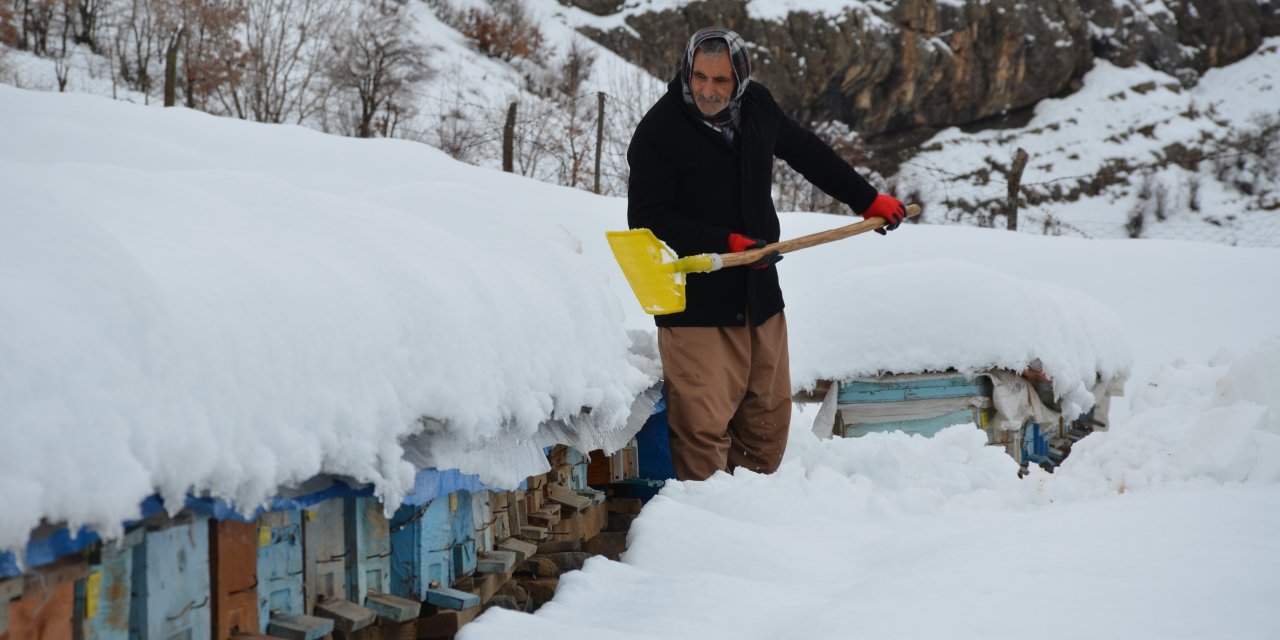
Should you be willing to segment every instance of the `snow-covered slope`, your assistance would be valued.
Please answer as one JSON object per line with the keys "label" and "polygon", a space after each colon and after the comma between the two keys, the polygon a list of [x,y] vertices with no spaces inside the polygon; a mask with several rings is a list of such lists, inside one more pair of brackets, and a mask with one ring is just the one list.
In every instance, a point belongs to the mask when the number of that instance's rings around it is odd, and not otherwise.
{"label": "snow-covered slope", "polygon": [[[1039,104],[1031,121],[1022,126],[971,132],[949,129],[931,138],[880,186],[925,204],[928,221],[1003,226],[1002,212],[1007,196],[1007,172],[1017,148],[1027,149],[1031,159],[1022,178],[1021,230],[1028,233],[1096,238],[1140,237],[1191,240],[1254,247],[1280,247],[1280,219],[1275,214],[1280,182],[1280,119],[1273,106],[1278,101],[1275,72],[1280,40],[1272,38],[1245,60],[1206,73],[1195,86],[1185,88],[1179,79],[1141,65],[1122,70],[1100,59],[1078,92]],[[447,5],[456,13],[490,6],[482,0],[455,0],[448,3],[407,3],[417,37],[430,51],[429,63],[435,73],[416,89],[416,97],[398,125],[398,135],[437,146],[470,163],[493,168],[502,166],[502,128],[510,104],[517,103],[515,171],[547,182],[590,188],[594,182],[584,173],[593,160],[597,91],[606,95],[601,187],[604,193],[623,195],[626,182],[625,148],[635,124],[664,89],[664,78],[655,78],[576,32],[579,27],[624,28],[626,16],[680,6],[666,0],[627,3],[605,18],[553,0],[524,0],[523,8],[544,39],[537,54],[505,62],[481,54],[445,17],[439,7]],[[130,91],[112,77],[109,60],[73,45],[67,57],[68,91],[108,95],[139,103],[159,100]],[[54,60],[7,50],[2,81],[40,90],[56,90]],[[855,0],[754,0],[745,9],[754,19],[781,20],[789,10],[838,14]],[[568,96],[560,91],[570,50],[576,48],[593,60],[583,68],[586,80]],[[1152,15],[1170,13],[1161,2],[1139,7]],[[322,117],[307,124],[324,127]]]}
{"label": "snow-covered slope", "polygon": [[[1280,39],[1270,39],[1252,56],[1229,66],[1207,71],[1194,87],[1184,88],[1175,77],[1141,66],[1120,68],[1099,60],[1077,93],[1037,104],[1033,118],[1020,128],[971,133],[952,128],[933,137],[906,163],[898,177],[901,192],[920,194],[933,221],[975,222],[1002,210],[1007,197],[1007,174],[1017,148],[1024,148],[1030,158],[1021,180],[1023,204],[1018,225],[1027,232],[1093,238],[1168,238],[1257,247],[1280,247],[1280,111]],[[1003,215],[994,222],[1003,227]]]}

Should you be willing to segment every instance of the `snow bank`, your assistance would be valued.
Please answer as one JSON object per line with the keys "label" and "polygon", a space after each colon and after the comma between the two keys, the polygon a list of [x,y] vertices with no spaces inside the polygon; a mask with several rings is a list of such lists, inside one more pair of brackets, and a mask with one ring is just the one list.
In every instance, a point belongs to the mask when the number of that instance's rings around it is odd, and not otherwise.
{"label": "snow bank", "polygon": [[[415,470],[401,446],[425,416],[444,426],[434,437],[475,451],[496,440],[539,446],[538,429],[550,420],[568,421],[590,406],[592,427],[604,431],[625,427],[633,400],[656,381],[654,366],[632,351],[618,298],[575,238],[527,204],[564,190],[462,165],[427,147],[404,142],[346,140],[295,127],[257,125],[176,109],[146,108],[83,96],[32,93],[0,86],[0,121],[23,124],[6,132],[0,155],[0,362],[0,513],[0,548],[16,548],[42,519],[92,525],[111,535],[156,490],[173,506],[188,492],[205,493],[251,509],[283,488],[325,472],[372,484],[391,509],[411,487]],[[472,455],[455,467],[498,484],[513,485],[531,472]],[[583,202],[570,194],[549,208]]]}
{"label": "snow bank", "polygon": [[1280,369],[1273,360],[1255,355],[1215,366],[1170,367],[1164,370],[1177,388],[1172,405],[1156,399],[1132,419],[1084,439],[1055,475],[1039,471],[1019,480],[1015,463],[970,424],[945,429],[934,438],[878,433],[854,439],[818,440],[807,431],[804,412],[796,415],[786,458],[776,475],[719,474],[704,482],[670,482],[634,522],[622,563],[593,558],[582,571],[564,575],[554,600],[532,615],[492,609],[462,630],[461,640],[515,637],[573,639],[706,638],[1023,638],[1030,628],[1049,638],[1213,637],[1270,638],[1280,631],[1273,608],[1280,591],[1280,450],[1260,404],[1226,400],[1216,393],[1220,380],[1275,379]]}

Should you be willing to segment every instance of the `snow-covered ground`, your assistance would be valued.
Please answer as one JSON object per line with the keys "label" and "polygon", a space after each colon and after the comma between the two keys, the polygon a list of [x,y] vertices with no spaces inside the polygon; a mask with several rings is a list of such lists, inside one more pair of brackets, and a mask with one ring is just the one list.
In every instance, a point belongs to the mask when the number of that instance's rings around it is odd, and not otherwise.
{"label": "snow-covered ground", "polygon": [[[95,98],[0,88],[0,122],[5,124],[0,162],[0,548],[17,548],[40,519],[96,525],[109,535],[154,490],[172,498],[193,490],[253,506],[277,489],[328,472],[372,483],[393,503],[413,480],[401,446],[422,415],[448,423],[440,440],[475,445],[532,435],[541,421],[591,407],[599,428],[619,427],[633,398],[654,381],[650,320],[639,311],[603,240],[604,230],[625,228],[625,202],[464,165],[427,146],[392,140],[356,140]],[[1177,241],[1091,241],[958,227],[910,225],[883,238],[871,234],[789,256],[779,266],[788,303],[796,388],[829,377],[928,364],[943,351],[956,366],[1019,365],[1041,356],[1066,388],[1097,372],[1128,373],[1128,401],[1113,409],[1113,429],[1082,441],[1059,472],[1018,479],[1013,461],[962,426],[929,440],[891,435],[821,442],[808,432],[815,411],[798,409],[785,467],[775,476],[740,475],[666,487],[638,519],[622,564],[598,559],[564,580],[558,597],[534,616],[494,610],[467,627],[463,637],[1016,637],[1276,637],[1280,630],[1280,359],[1280,251]],[[848,218],[788,212],[782,224],[787,237],[848,223]],[[501,463],[466,470],[502,478]]]}

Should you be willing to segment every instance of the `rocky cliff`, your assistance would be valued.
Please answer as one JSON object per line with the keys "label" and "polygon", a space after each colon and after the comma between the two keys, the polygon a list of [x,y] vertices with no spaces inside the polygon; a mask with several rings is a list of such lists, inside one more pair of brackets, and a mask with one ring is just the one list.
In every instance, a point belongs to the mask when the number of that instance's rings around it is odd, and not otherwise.
{"label": "rocky cliff", "polygon": [[1141,62],[1170,73],[1191,85],[1205,69],[1233,62],[1253,52],[1266,36],[1280,34],[1280,15],[1273,0],[1166,0],[1143,4],[1106,0],[967,0],[963,1],[905,0],[893,4],[852,2],[839,13],[790,12],[783,21],[754,18],[743,1],[702,0],[672,11],[636,12],[613,0],[562,0],[601,15],[625,9],[628,29],[584,30],[585,34],[663,78],[670,78],[687,36],[704,25],[721,24],[739,31],[753,48],[756,77],[770,87],[786,109],[805,121],[840,120],[864,136],[889,147],[908,145],[942,127],[974,123],[1016,112],[1045,98],[1073,90],[1098,57],[1126,66]]}

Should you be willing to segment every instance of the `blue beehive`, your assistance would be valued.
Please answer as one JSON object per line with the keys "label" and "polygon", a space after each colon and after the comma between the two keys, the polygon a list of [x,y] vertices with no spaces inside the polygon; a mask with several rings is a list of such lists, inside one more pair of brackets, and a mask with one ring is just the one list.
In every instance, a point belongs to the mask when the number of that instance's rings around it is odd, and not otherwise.
{"label": "blue beehive", "polygon": [[370,593],[391,594],[391,539],[389,522],[383,514],[382,505],[375,498],[359,496],[345,498],[345,527],[348,549],[348,592],[352,600],[358,604],[364,604],[365,596]]}
{"label": "blue beehive", "polygon": [[470,493],[458,491],[431,500],[420,506],[404,505],[391,520],[392,556],[392,591],[394,595],[453,609],[470,608],[479,604],[477,597],[449,588],[455,581],[475,569],[476,551],[472,522]]}
{"label": "blue beehive", "polygon": [[901,431],[930,437],[948,426],[969,423],[986,428],[986,412],[991,406],[992,384],[985,377],[971,377],[956,373],[935,374],[886,375],[875,379],[858,379],[841,382],[838,394],[838,413],[834,431],[836,435],[851,437],[874,432]]}
{"label": "blue beehive", "polygon": [[140,527],[129,532],[120,540],[99,545],[98,562],[91,565],[85,578],[76,585],[76,615],[85,640],[128,640],[129,634],[134,548],[141,543],[145,535],[145,529]]}
{"label": "blue beehive", "polygon": [[392,596],[392,577],[391,565],[392,547],[389,522],[383,514],[382,504],[373,498],[360,496],[345,498],[345,525],[348,550],[348,591],[353,601],[374,611],[379,618],[398,623],[405,623],[415,620],[420,614],[421,600]]}
{"label": "blue beehive", "polygon": [[475,537],[474,508],[476,501],[472,492],[459,491],[449,495],[451,518],[451,539],[453,551],[453,581],[474,574],[476,568],[478,547]]}
{"label": "blue beehive", "polygon": [[493,529],[492,499],[493,493],[487,490],[472,493],[472,507],[471,511],[473,536],[475,540],[477,552],[482,553],[490,551],[494,548]]}
{"label": "blue beehive", "polygon": [[332,620],[312,617],[305,614],[304,587],[304,556],[301,512],[296,510],[283,510],[264,513],[258,517],[257,587],[260,631],[274,636],[303,640],[317,640],[332,632],[334,625]]}
{"label": "blue beehive", "polygon": [[391,572],[392,581],[391,588],[394,595],[419,601],[426,601],[427,590],[433,587],[446,587],[452,584],[452,542],[451,519],[447,496],[440,496],[420,506],[404,505],[395,513],[390,522],[392,555]]}
{"label": "blue beehive", "polygon": [[571,447],[567,448],[567,463],[572,466],[572,472],[569,478],[569,488],[575,491],[584,491],[589,488],[588,481],[588,472],[590,461],[590,457],[582,453]]}
{"label": "blue beehive", "polygon": [[210,583],[208,518],[194,515],[189,522],[179,522],[161,530],[148,530],[139,543],[133,548],[131,576],[130,638],[187,638],[194,640],[209,638],[212,626],[210,612]]}
{"label": "blue beehive", "polygon": [[258,551],[257,570],[260,631],[265,633],[273,612],[275,616],[304,614],[303,581],[303,544],[300,513],[296,511],[273,511],[261,515],[258,519]]}

